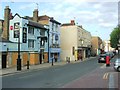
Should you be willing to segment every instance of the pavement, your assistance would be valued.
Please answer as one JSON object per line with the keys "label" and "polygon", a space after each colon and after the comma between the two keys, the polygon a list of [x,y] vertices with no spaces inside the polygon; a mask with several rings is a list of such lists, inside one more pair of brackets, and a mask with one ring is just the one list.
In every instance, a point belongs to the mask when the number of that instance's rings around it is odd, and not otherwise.
{"label": "pavement", "polygon": [[[33,71],[34,70],[40,70],[41,68],[41,70],[45,68],[49,68],[54,66],[60,66],[68,64],[70,64],[64,61],[58,61],[60,62],[55,62],[54,61],[53,66],[52,65],[52,63],[46,63],[35,65],[30,65],[28,70],[27,67],[28,66],[22,66],[22,69],[19,71],[18,72],[16,67],[11,67],[3,69],[0,69],[0,76],[2,76],[7,75],[20,73]],[[79,60],[77,61],[72,61],[69,63],[76,63],[83,62]],[[87,58],[84,60],[82,61],[90,60],[92,58],[96,58],[94,57],[89,57],[91,58]]]}

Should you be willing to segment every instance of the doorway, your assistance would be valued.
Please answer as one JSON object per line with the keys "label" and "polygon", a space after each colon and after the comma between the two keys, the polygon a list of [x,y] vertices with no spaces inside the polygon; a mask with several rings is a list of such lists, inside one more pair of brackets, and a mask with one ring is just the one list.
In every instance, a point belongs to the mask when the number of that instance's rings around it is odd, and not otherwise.
{"label": "doorway", "polygon": [[6,68],[7,62],[7,54],[6,53],[2,53],[2,69],[5,68]]}

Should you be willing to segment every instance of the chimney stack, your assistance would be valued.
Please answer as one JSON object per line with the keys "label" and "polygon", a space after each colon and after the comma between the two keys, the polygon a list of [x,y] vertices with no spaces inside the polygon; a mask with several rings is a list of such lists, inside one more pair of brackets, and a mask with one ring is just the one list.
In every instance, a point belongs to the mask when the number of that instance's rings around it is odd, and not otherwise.
{"label": "chimney stack", "polygon": [[35,9],[33,12],[33,21],[39,22],[38,21],[38,9]]}
{"label": "chimney stack", "polygon": [[75,25],[75,21],[73,20],[71,20],[71,25]]}
{"label": "chimney stack", "polygon": [[4,10],[4,21],[3,28],[4,26],[3,31],[2,37],[6,39],[7,40],[9,40],[9,24],[10,16],[11,8],[10,10],[9,6],[6,6]]}

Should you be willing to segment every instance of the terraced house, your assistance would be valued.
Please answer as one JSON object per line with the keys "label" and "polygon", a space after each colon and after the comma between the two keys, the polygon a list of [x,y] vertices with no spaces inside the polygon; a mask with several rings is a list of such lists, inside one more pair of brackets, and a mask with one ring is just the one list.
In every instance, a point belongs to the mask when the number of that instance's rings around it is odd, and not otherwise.
{"label": "terraced house", "polygon": [[60,51],[61,53],[60,44],[60,29],[61,23],[57,21],[52,17],[47,16],[47,15],[40,16],[39,17],[38,12],[39,14],[38,9],[35,9],[33,12],[33,17],[25,16],[25,18],[36,21],[37,22],[45,26],[46,28],[47,26],[48,32],[46,34],[48,39],[50,40],[47,40],[47,44],[46,48],[44,52],[44,58],[45,62],[53,62],[51,61],[56,62],[60,61]]}
{"label": "terraced house", "polygon": [[61,55],[61,59],[64,60],[66,60],[69,56],[70,61],[73,61],[83,59],[83,60],[91,55],[91,42],[92,36],[91,38],[91,33],[85,30],[82,26],[78,25],[76,25],[74,20],[70,20],[72,21],[70,23],[66,23],[61,25],[61,31],[60,29],[61,35],[61,48],[62,50]]}
{"label": "terraced house", "polygon": [[[3,38],[2,39],[0,43],[2,47],[2,49],[0,49],[1,53],[3,57],[2,58],[2,68],[10,67],[15,66],[16,66],[18,55],[18,39],[20,43],[20,47],[21,55],[20,53],[22,65],[26,65],[28,60],[30,63],[31,64],[42,64],[40,63],[44,62],[44,51],[46,43],[47,37],[46,35],[45,37],[45,32],[47,32],[47,29],[42,25],[34,21],[26,19],[27,18],[22,17],[18,14],[16,13],[13,17],[12,19],[6,21],[5,25],[9,26],[9,28],[4,30]],[[10,13],[8,5],[5,10],[5,13],[8,13],[8,17]],[[9,18],[10,17],[6,18],[9,19]]]}
{"label": "terraced house", "polygon": [[[5,19],[0,22],[2,22],[1,25],[2,25],[4,29],[2,33],[0,41],[0,45],[3,47],[0,50],[0,56],[3,56],[2,60],[1,58],[3,68],[9,67],[16,66],[18,55],[18,41],[20,41],[20,50],[21,54],[20,54],[22,62],[22,65],[26,65],[29,60],[30,65],[31,64],[37,64],[48,63],[53,61],[54,62],[60,61],[60,51],[61,53],[60,44],[60,26],[61,24],[52,17],[46,16],[47,15],[42,16],[38,16],[38,9],[35,9],[33,12],[33,17],[29,17],[29,16],[22,17],[18,14],[17,13],[13,16],[12,17],[11,10],[8,5],[7,7],[6,5],[4,18]],[[4,25],[3,26],[3,21],[4,21]],[[20,40],[19,38],[20,36]]]}

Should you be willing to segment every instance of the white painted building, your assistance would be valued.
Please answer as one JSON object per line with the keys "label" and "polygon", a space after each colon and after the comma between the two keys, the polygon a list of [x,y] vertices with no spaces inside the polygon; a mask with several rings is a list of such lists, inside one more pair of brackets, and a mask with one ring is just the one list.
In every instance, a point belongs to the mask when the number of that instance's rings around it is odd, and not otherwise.
{"label": "white painted building", "polygon": [[17,58],[18,44],[18,38],[20,34],[20,49],[21,55],[22,65],[26,65],[28,60],[30,63],[31,64],[39,64],[43,63],[44,59],[44,54],[42,53],[44,53],[47,37],[45,36],[45,32],[47,32],[47,29],[42,25],[36,22],[29,20],[26,19],[22,17],[18,14],[16,14],[12,17],[14,18],[10,20],[9,31],[9,40],[5,41],[3,41],[1,40],[0,44],[2,47],[2,49],[0,49],[0,52],[4,52],[0,55],[3,56],[2,61],[4,64],[3,63],[4,68],[14,66],[16,66],[16,61],[18,57]]}
{"label": "white painted building", "polygon": [[104,51],[106,52],[113,51],[115,49],[113,48],[112,48],[110,44],[110,40],[106,40],[105,42],[104,40]]}
{"label": "white painted building", "polygon": [[61,40],[61,41],[60,45],[62,46],[60,46],[62,50],[61,51],[61,58],[62,60],[66,60],[67,58],[68,57],[69,57],[71,61],[80,60],[81,58],[84,59],[90,56],[91,52],[91,36],[90,32],[87,31],[80,26],[79,25],[75,25],[74,20],[71,20],[71,23],[66,23],[61,26],[61,31],[60,29],[61,36],[60,34],[61,38],[60,36]]}

